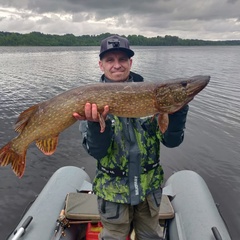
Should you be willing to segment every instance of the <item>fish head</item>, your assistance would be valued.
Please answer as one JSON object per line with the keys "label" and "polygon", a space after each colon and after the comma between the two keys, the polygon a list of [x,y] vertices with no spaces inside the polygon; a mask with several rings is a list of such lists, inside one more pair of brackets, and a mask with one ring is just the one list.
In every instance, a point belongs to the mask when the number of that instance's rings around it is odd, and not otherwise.
{"label": "fish head", "polygon": [[210,80],[210,76],[196,76],[186,79],[182,78],[180,79],[176,79],[167,81],[156,87],[155,92],[156,99],[155,100],[155,104],[157,109],[162,113],[173,113],[177,111],[192,100],[198,93],[206,87]]}

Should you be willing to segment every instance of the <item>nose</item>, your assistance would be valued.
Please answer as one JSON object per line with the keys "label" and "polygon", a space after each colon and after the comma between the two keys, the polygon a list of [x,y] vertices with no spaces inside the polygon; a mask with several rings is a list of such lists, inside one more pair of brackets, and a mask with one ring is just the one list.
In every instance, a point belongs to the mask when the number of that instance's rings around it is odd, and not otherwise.
{"label": "nose", "polygon": [[117,60],[115,61],[114,62],[114,68],[118,68],[116,69],[121,68],[121,65],[119,61]]}

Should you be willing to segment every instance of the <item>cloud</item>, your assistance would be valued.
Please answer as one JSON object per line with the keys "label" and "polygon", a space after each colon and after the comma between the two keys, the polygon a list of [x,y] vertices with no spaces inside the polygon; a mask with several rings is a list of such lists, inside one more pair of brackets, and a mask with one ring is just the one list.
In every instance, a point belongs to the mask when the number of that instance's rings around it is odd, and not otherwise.
{"label": "cloud", "polygon": [[86,34],[95,35],[107,32],[123,34],[125,35],[138,34],[146,36],[153,36],[176,35],[182,38],[193,38],[219,40],[232,39],[240,39],[240,24],[239,17],[240,1],[234,0],[201,0],[197,1],[187,0],[130,0],[115,1],[109,0],[20,0],[12,0],[10,1],[0,0],[0,27],[1,31],[14,31],[22,33],[32,31],[40,31],[44,33],[55,34],[62,34],[71,33],[75,35],[81,35]]}

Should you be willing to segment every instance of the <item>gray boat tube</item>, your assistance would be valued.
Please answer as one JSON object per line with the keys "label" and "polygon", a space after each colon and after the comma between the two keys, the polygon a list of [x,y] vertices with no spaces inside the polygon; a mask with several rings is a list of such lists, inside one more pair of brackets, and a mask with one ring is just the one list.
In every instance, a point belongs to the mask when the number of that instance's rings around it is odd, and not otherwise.
{"label": "gray boat tube", "polygon": [[174,198],[171,202],[175,212],[175,218],[171,222],[169,228],[169,235],[171,240],[230,240],[231,238],[224,222],[218,210],[211,194],[203,178],[195,172],[187,170],[183,170],[175,173],[168,179],[163,190],[164,194],[170,195]]}
{"label": "gray boat tube", "polygon": [[[167,181],[162,191],[166,195],[172,196],[173,200],[171,201],[175,212],[175,218],[171,220],[169,227],[169,240],[229,240],[231,239],[225,224],[219,213],[212,196],[204,180],[196,173],[192,171],[184,170],[173,174]],[[55,236],[56,221],[60,213],[64,206],[64,202],[66,195],[70,192],[76,192],[76,190],[87,191],[91,191],[92,187],[89,176],[83,169],[76,167],[68,166],[61,168],[54,173],[30,208],[19,223],[16,229],[15,234],[20,234],[17,236],[13,234],[7,240],[17,239],[24,240],[57,240],[61,239],[68,240],[75,240],[77,235],[81,229],[74,229],[76,225],[66,230],[66,236],[62,238],[59,230]],[[26,219],[32,219],[26,230],[23,231],[22,227],[26,224]]]}
{"label": "gray boat tube", "polygon": [[[16,235],[20,230],[23,234],[22,227],[27,218],[32,217],[32,219],[26,230],[25,230],[23,235],[19,236],[19,240],[48,240],[58,238],[53,238],[56,226],[56,221],[60,213],[64,206],[64,203],[67,193],[71,192],[75,192],[78,190],[90,191],[92,188],[89,177],[86,172],[82,169],[77,167],[71,166],[67,166],[59,169],[54,173],[32,205],[19,223],[15,231],[15,236],[13,232],[8,239],[10,240],[14,239],[18,239]],[[74,239],[70,234],[73,234],[72,230],[63,240]]]}

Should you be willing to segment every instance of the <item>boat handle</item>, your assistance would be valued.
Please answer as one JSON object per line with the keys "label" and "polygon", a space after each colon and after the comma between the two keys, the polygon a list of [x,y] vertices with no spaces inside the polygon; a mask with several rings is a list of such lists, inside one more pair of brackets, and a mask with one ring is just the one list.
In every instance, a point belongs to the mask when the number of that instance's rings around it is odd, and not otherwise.
{"label": "boat handle", "polygon": [[28,216],[26,220],[25,220],[20,228],[14,232],[14,236],[13,236],[12,240],[16,240],[20,238],[21,238],[21,237],[24,233],[26,229],[32,220],[33,218],[32,216]]}
{"label": "boat handle", "polygon": [[211,228],[214,236],[216,240],[222,240],[222,238],[217,228],[218,227],[213,227]]}

